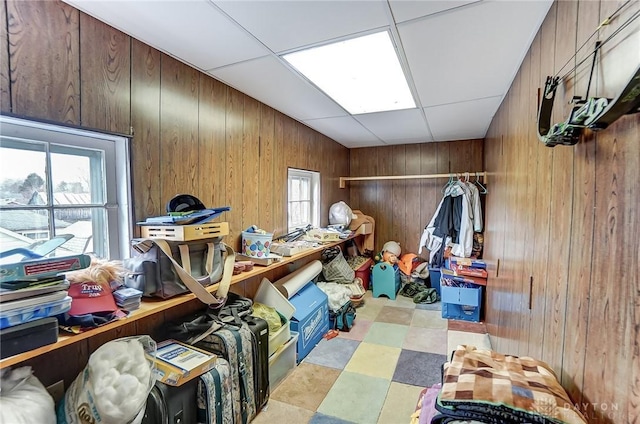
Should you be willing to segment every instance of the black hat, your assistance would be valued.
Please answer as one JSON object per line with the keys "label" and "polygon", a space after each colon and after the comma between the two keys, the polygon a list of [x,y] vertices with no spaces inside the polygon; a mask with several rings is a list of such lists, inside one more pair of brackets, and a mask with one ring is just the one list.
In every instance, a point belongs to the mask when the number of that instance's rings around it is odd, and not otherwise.
{"label": "black hat", "polygon": [[186,194],[182,194],[174,197],[167,203],[166,209],[168,213],[173,212],[186,212],[197,211],[206,209],[205,205],[197,198],[194,196]]}

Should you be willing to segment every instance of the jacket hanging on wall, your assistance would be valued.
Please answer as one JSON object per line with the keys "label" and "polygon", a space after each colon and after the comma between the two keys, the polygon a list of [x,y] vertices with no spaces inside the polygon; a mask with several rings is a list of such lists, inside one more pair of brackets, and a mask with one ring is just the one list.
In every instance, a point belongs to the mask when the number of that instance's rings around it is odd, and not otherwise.
{"label": "jacket hanging on wall", "polygon": [[[453,256],[468,257],[472,254],[473,242],[474,220],[474,209],[479,210],[479,197],[476,204],[472,204],[472,191],[466,183],[457,180],[449,182],[445,188],[444,196],[437,208],[435,214],[425,228],[421,237],[418,253],[422,253],[423,246],[430,250],[430,264],[435,267],[440,267],[443,262],[443,254],[446,246],[450,246]],[[479,225],[482,225],[480,220]]]}

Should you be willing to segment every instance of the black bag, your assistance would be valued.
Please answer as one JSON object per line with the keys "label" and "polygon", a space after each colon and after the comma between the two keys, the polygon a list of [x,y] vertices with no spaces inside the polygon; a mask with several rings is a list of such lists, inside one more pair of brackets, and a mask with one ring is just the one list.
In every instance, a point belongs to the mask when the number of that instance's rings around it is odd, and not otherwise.
{"label": "black bag", "polygon": [[[144,296],[153,297],[159,297],[165,299],[191,291],[204,303],[210,305],[219,305],[227,295],[235,259],[235,254],[231,248],[222,243],[220,238],[203,240],[175,242],[161,239],[135,239],[131,240],[132,258],[124,260],[124,266],[126,270],[124,281],[126,286],[135,288],[142,291]],[[221,281],[215,297],[204,288],[204,287]],[[223,264],[223,253],[226,249],[226,257]]]}
{"label": "black bag", "polygon": [[332,329],[335,329],[346,332],[350,331],[354,323],[356,316],[356,310],[351,301],[347,301],[338,311],[329,311],[329,316]]}
{"label": "black bag", "polygon": [[247,317],[250,316],[253,311],[253,301],[250,299],[236,294],[232,292],[228,292],[227,300],[222,308],[217,311],[211,312],[219,318],[222,322],[235,324],[236,326],[240,326],[242,321]]}

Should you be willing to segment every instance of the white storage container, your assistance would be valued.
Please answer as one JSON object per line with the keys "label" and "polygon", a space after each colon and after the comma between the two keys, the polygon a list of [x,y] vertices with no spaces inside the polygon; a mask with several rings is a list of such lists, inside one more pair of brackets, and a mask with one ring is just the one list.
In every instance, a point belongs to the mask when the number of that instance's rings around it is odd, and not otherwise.
{"label": "white storage container", "polygon": [[[281,346],[291,339],[290,324],[290,320],[296,311],[295,307],[287,299],[269,280],[263,278],[256,294],[254,297],[254,301],[274,308],[287,320],[278,331],[269,335],[269,356],[272,356]],[[295,356],[295,348],[294,353]]]}
{"label": "white storage container", "polygon": [[54,316],[69,311],[71,307],[72,298],[68,296],[66,291],[62,291],[40,296],[3,303],[0,309],[0,330],[9,327],[43,318]]}
{"label": "white storage container", "polygon": [[269,357],[269,377],[270,389],[272,392],[296,365],[296,350],[298,335],[296,332],[292,332],[289,341],[279,348],[274,354]]}

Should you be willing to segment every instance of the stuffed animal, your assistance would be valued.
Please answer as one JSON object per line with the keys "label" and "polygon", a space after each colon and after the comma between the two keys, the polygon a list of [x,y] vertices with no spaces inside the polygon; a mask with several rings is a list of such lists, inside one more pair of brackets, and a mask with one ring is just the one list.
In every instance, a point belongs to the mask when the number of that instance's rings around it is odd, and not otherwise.
{"label": "stuffed animal", "polygon": [[375,263],[382,262],[386,262],[392,265],[396,265],[398,263],[398,259],[401,254],[401,248],[398,242],[392,241],[387,241],[383,246],[381,252],[374,257]]}

